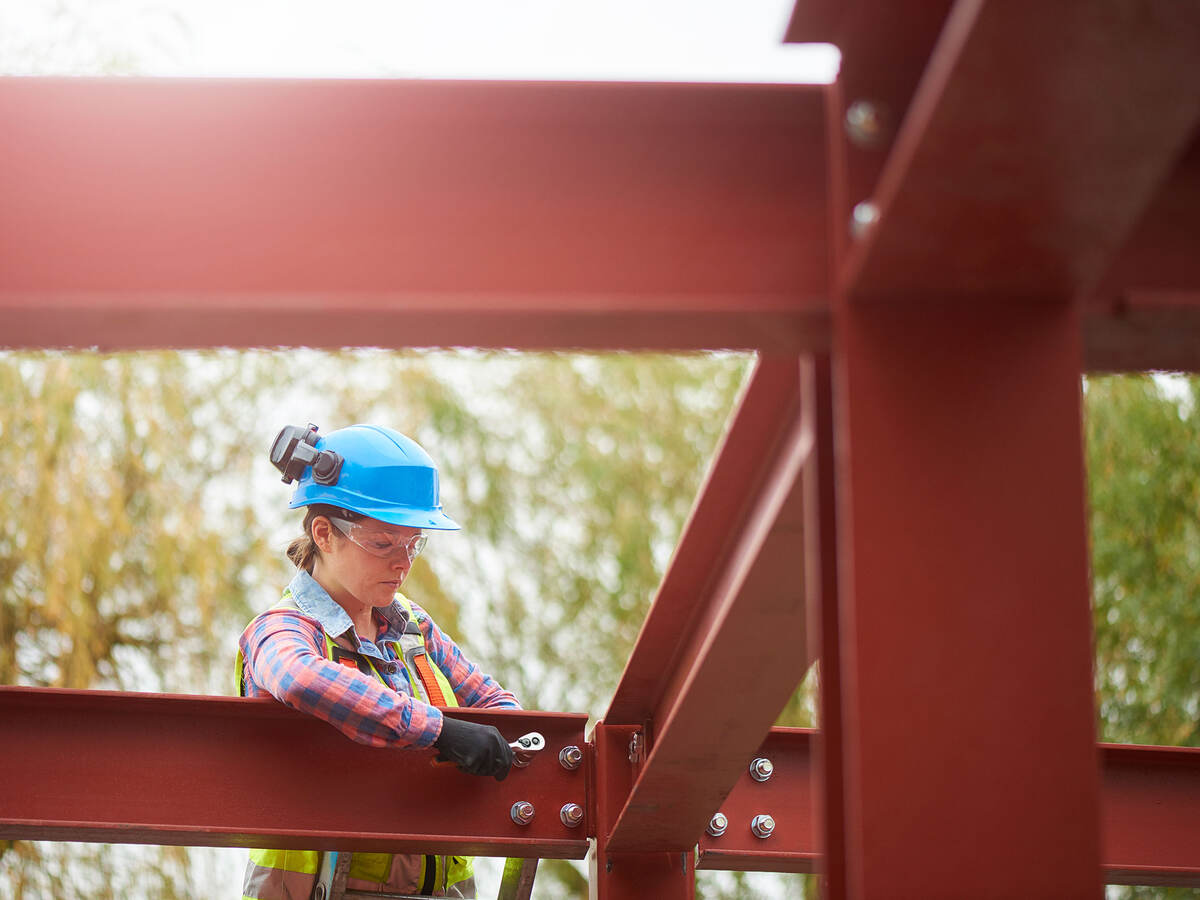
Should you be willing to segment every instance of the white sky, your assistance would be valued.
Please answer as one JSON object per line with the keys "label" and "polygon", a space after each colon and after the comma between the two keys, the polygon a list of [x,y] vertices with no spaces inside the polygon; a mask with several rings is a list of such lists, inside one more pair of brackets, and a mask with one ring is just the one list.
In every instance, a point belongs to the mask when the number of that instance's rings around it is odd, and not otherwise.
{"label": "white sky", "polygon": [[0,74],[129,74],[171,76],[519,78],[540,79],[801,82],[833,80],[838,64],[837,50],[826,45],[783,45],[782,39],[794,0],[477,0],[58,0],[0,0]]}

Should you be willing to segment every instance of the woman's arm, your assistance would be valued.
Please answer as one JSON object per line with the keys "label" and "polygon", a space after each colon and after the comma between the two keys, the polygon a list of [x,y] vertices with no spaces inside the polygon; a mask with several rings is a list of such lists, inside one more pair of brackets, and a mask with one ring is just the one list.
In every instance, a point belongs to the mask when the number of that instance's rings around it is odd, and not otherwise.
{"label": "woman's arm", "polygon": [[393,691],[379,681],[352,668],[326,660],[320,648],[324,636],[317,622],[291,610],[275,610],[264,613],[251,622],[240,639],[250,681],[288,706],[327,721],[352,740],[374,747],[430,747],[442,731],[442,715],[437,709],[413,700],[409,695]]}

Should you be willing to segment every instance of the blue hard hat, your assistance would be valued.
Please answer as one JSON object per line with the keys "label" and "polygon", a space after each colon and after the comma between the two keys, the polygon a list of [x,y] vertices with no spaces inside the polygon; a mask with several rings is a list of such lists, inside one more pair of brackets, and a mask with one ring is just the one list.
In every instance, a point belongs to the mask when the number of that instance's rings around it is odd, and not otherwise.
{"label": "blue hard hat", "polygon": [[340,455],[343,461],[334,484],[322,484],[315,480],[312,466],[305,467],[288,508],[319,504],[329,504],[391,524],[415,528],[439,530],[458,530],[460,526],[443,513],[440,502],[438,471],[433,461],[423,448],[410,438],[394,430],[374,425],[356,424],[330,433],[318,439],[315,445],[317,451],[328,450]]}

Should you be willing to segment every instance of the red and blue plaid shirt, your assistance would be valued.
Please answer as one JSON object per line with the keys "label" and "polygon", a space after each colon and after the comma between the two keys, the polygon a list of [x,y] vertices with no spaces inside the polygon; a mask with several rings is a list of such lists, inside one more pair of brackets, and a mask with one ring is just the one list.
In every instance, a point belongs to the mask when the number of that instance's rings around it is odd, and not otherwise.
{"label": "red and blue plaid shirt", "polygon": [[[379,747],[429,747],[442,731],[442,712],[414,697],[403,663],[397,657],[392,643],[401,636],[407,616],[398,603],[377,611],[378,632],[373,643],[356,634],[349,616],[311,576],[301,569],[287,589],[300,611],[282,609],[263,612],[249,624],[239,640],[244,662],[245,695],[251,697],[272,696],[291,707],[323,719],[359,743]],[[422,632],[429,660],[446,675],[460,706],[482,708],[520,708],[516,698],[464,656],[458,646],[440,630],[427,613],[414,603],[413,614]],[[325,634],[350,641],[357,653],[370,659],[386,684],[376,678],[325,658]]]}

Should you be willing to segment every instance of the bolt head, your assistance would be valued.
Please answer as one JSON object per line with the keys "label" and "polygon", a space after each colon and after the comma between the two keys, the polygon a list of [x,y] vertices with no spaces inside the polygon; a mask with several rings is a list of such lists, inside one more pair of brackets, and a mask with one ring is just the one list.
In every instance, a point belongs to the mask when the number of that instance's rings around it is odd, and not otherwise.
{"label": "bolt head", "polygon": [[862,237],[878,222],[880,215],[878,207],[870,201],[862,201],[853,207],[850,230],[853,237],[857,239]]}
{"label": "bolt head", "polygon": [[510,815],[514,823],[521,825],[527,825],[533,820],[535,813],[535,809],[532,803],[525,801],[518,801],[511,806]]}
{"label": "bolt head", "polygon": [[718,812],[712,816],[705,831],[712,837],[718,837],[724,834],[728,826],[728,818],[722,813]]}
{"label": "bolt head", "polygon": [[573,828],[581,824],[584,818],[584,810],[579,804],[573,803],[567,803],[560,808],[560,819],[566,827]]}
{"label": "bolt head", "polygon": [[775,820],[769,815],[764,814],[757,815],[752,819],[751,826],[752,833],[757,837],[761,839],[765,839],[771,835],[775,828]]}
{"label": "bolt head", "polygon": [[571,745],[563,748],[560,752],[559,761],[563,768],[570,770],[575,770],[579,768],[583,759],[583,753],[580,747],[575,745]]}
{"label": "bolt head", "polygon": [[760,757],[753,760],[750,765],[750,775],[755,781],[764,782],[770,779],[773,774],[773,764],[770,759]]}

